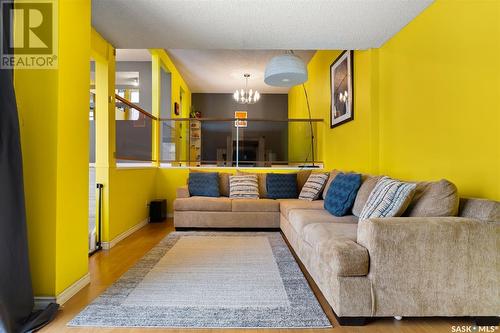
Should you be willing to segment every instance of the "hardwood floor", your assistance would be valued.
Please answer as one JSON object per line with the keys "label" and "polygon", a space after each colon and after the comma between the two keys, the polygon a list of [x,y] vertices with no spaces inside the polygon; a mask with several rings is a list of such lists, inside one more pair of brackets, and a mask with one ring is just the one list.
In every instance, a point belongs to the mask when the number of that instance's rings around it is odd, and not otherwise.
{"label": "hardwood floor", "polygon": [[396,332],[415,333],[421,332],[438,333],[448,333],[452,331],[452,325],[471,325],[472,321],[465,319],[428,318],[424,319],[414,318],[405,318],[401,321],[397,321],[392,318],[377,319],[363,327],[347,327],[338,325],[329,306],[314,284],[311,285],[325,311],[335,327],[331,329],[251,329],[247,330],[241,329],[214,329],[210,330],[204,329],[188,330],[184,329],[108,328],[72,328],[66,327],[66,323],[79,313],[83,308],[101,293],[124,273],[147,252],[168,234],[174,230],[172,220],[169,220],[165,223],[149,224],[119,243],[109,251],[101,251],[90,258],[89,265],[91,283],[72,298],[63,306],[55,320],[40,332],[68,332],[72,333],[89,332],[95,333],[100,332],[167,332],[171,333],[193,331],[198,333],[223,331],[228,332],[276,333],[295,332],[326,333],[330,332],[339,333],[347,332],[376,333]]}

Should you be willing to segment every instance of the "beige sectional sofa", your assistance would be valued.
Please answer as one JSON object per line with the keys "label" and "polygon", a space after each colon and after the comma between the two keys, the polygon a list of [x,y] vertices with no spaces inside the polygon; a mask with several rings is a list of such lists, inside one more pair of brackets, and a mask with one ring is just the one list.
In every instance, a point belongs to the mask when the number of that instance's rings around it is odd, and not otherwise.
{"label": "beige sectional sofa", "polygon": [[357,221],[361,210],[379,177],[364,176],[362,185],[356,198],[351,216],[335,217],[323,209],[323,200],[309,202],[296,199],[278,200],[260,199],[246,200],[242,199],[189,197],[187,189],[178,189],[178,198],[174,204],[174,221],[176,227],[233,228],[280,228],[292,248],[322,292],[342,325],[362,325],[367,318],[394,316],[476,316],[479,324],[497,324],[500,311],[500,202],[478,199],[459,199],[455,185],[446,181],[418,183],[416,195],[403,217]]}

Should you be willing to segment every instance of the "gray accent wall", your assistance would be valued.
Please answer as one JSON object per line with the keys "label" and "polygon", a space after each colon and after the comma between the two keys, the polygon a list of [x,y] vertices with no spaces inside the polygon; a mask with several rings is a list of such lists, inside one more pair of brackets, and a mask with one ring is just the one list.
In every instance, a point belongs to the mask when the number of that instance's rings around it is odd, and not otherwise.
{"label": "gray accent wall", "polygon": [[[152,66],[150,61],[146,61],[142,62],[138,61],[120,61],[116,63],[116,72],[139,72],[139,87],[137,87],[140,92],[140,100],[137,104],[146,111],[150,113],[152,112]],[[134,86],[128,85],[116,85],[116,89],[135,88]]]}
{"label": "gray accent wall", "polygon": [[[192,104],[196,111],[200,111],[203,118],[234,118],[234,111],[248,111],[248,118],[267,119],[273,119],[288,120],[288,94],[262,94],[260,101],[252,105],[242,105],[235,102],[231,94],[194,93],[192,96]],[[247,128],[240,129],[244,138],[253,140],[261,137],[265,137],[265,142],[266,150],[271,150],[275,155],[275,160],[283,161],[288,159],[288,124],[284,122],[249,122]],[[217,159],[216,153],[218,148],[226,148],[226,141],[227,136],[231,136],[235,130],[234,123],[210,122],[203,122],[202,127],[202,160],[207,161],[213,161]]]}

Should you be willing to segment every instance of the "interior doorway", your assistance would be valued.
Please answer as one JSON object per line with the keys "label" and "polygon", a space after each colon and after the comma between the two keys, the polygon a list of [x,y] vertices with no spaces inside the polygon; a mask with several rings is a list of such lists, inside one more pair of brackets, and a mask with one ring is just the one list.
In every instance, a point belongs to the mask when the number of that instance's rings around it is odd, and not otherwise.
{"label": "interior doorway", "polygon": [[96,77],[95,72],[95,62],[92,58],[90,61],[90,67],[89,114],[89,161],[88,208],[88,253],[90,255],[101,249],[99,214],[100,212],[98,203],[99,189],[96,182],[96,170],[95,166],[96,160],[96,116],[95,112],[96,108],[96,92],[95,83]]}

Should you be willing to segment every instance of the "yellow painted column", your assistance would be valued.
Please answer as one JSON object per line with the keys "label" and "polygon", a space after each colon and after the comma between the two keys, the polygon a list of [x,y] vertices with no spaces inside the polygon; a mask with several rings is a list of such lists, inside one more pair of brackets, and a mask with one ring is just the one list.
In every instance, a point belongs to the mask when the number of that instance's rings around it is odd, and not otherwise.
{"label": "yellow painted column", "polygon": [[19,112],[23,157],[28,233],[33,287],[35,296],[57,297],[69,287],[80,280],[84,285],[88,270],[88,237],[87,233],[88,217],[89,84],[90,34],[90,0],[57,1],[58,11],[58,67],[54,69],[15,69],[15,87]]}
{"label": "yellow painted column", "polygon": [[[161,90],[165,88],[161,86],[161,60],[159,55],[156,51],[152,50],[151,52],[152,58],[152,115],[158,119],[160,118],[161,112],[160,108],[161,106]],[[161,122],[158,120],[152,120],[152,159],[154,162],[153,164],[158,167],[160,158],[160,134],[161,136],[160,126]]]}
{"label": "yellow painted column", "polygon": [[92,30],[91,47],[92,45],[92,56],[95,61],[96,74],[95,76],[96,98],[95,116],[96,132],[96,161],[95,165],[96,175],[96,183],[103,183],[102,222],[103,231],[102,240],[106,242],[110,240],[110,228],[111,174],[116,165],[114,156],[115,148],[115,134],[116,130],[115,119],[115,49],[108,43],[94,30]]}

